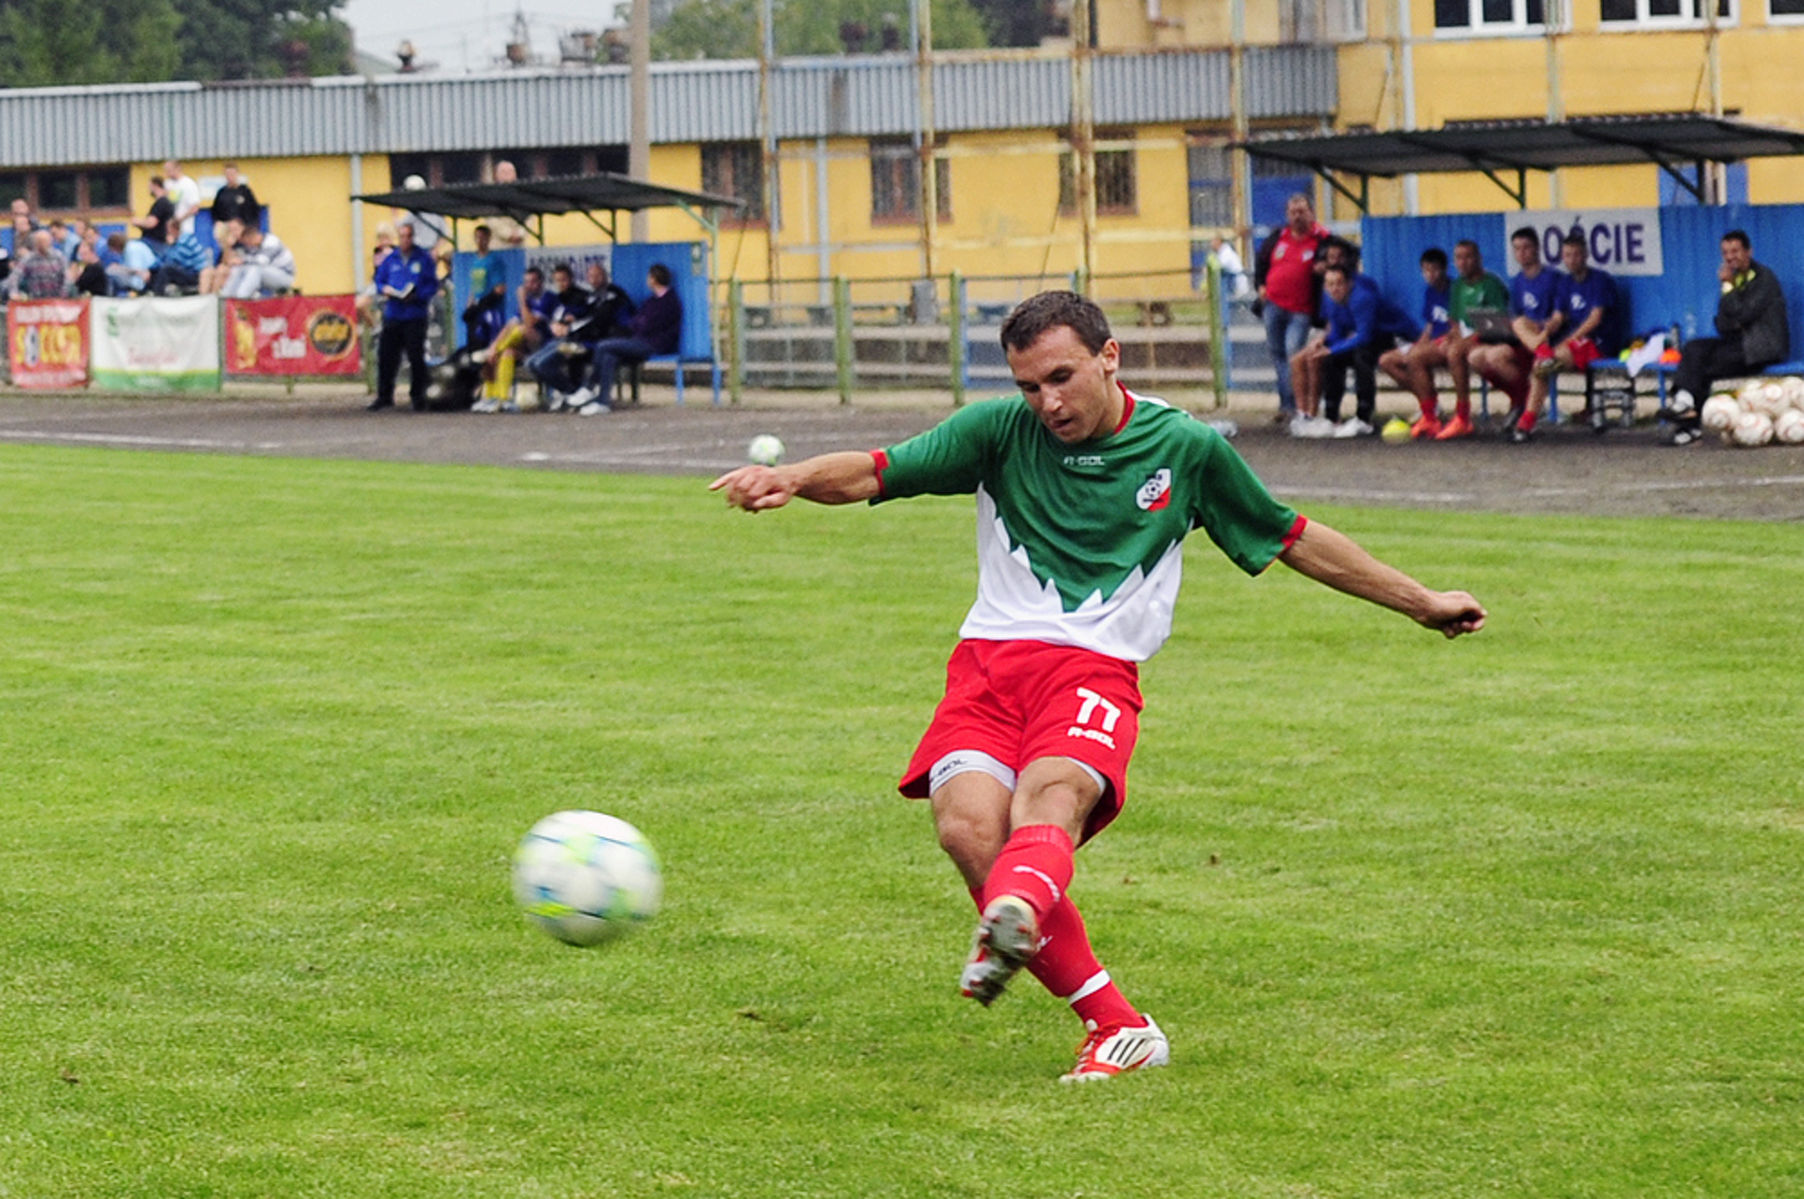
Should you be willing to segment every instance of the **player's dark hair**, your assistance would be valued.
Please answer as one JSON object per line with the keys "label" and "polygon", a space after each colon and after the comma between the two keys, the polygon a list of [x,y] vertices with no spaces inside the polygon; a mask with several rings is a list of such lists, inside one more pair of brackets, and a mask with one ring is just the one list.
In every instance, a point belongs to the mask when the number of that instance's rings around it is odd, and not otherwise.
{"label": "player's dark hair", "polygon": [[1509,237],[1512,244],[1519,240],[1524,239],[1538,245],[1540,240],[1538,232],[1531,226],[1522,226],[1513,231]]}
{"label": "player's dark hair", "polygon": [[668,287],[672,284],[672,274],[669,268],[663,263],[653,263],[648,269],[648,277],[659,286]]}
{"label": "player's dark hair", "polygon": [[560,272],[574,279],[574,274],[572,266],[568,261],[560,261],[552,267],[554,276]]}
{"label": "player's dark hair", "polygon": [[1574,245],[1583,250],[1588,248],[1585,236],[1575,228],[1562,238],[1561,246]]}
{"label": "player's dark hair", "polygon": [[1475,240],[1469,238],[1462,239],[1455,243],[1455,250],[1462,248],[1469,248],[1475,252],[1480,252],[1480,248]]}
{"label": "player's dark hair", "polygon": [[526,268],[524,274],[530,276],[536,276],[542,281],[544,277],[544,273],[541,267],[534,265]]}
{"label": "player's dark hair", "polygon": [[489,225],[485,223],[479,223],[474,228],[474,232],[487,233],[492,235],[492,231]]}
{"label": "player's dark hair", "polygon": [[1724,234],[1721,240],[1725,242],[1732,241],[1737,242],[1744,250],[1751,249],[1751,242],[1749,236],[1743,229],[1733,229]]}
{"label": "player's dark hair", "polygon": [[1448,257],[1445,251],[1437,247],[1430,247],[1423,252],[1420,257],[1420,262],[1424,264],[1434,264],[1445,270],[1448,264]]}
{"label": "player's dark hair", "polygon": [[1324,271],[1324,278],[1329,274],[1333,274],[1338,273],[1351,279],[1354,273],[1353,269],[1349,265],[1342,263],[1334,263],[1326,267]]}
{"label": "player's dark hair", "polygon": [[1004,351],[1025,351],[1052,329],[1058,327],[1070,328],[1091,353],[1100,353],[1112,335],[1106,316],[1094,302],[1072,291],[1054,290],[1037,294],[1023,301],[1013,309],[1001,325],[1000,340]]}

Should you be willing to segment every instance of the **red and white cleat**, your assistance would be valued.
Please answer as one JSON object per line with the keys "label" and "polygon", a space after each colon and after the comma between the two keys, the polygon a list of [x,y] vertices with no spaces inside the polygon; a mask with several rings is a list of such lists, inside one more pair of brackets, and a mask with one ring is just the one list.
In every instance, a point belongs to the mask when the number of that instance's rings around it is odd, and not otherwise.
{"label": "red and white cleat", "polygon": [[1061,1082],[1087,1082],[1107,1079],[1128,1071],[1170,1065],[1169,1041],[1150,1016],[1145,1018],[1144,1025],[1099,1029],[1089,1022],[1090,1034],[1079,1048],[1076,1066],[1061,1077]]}
{"label": "red and white cleat", "polygon": [[985,908],[973,938],[973,945],[960,979],[960,994],[987,1006],[1000,996],[1015,973],[1032,958],[1039,948],[1037,917],[1024,899],[1005,895],[994,900]]}

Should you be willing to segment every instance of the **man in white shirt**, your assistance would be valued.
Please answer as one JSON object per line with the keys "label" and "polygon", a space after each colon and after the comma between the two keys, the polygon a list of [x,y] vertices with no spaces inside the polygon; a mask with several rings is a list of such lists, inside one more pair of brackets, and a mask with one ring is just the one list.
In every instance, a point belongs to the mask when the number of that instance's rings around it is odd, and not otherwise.
{"label": "man in white shirt", "polygon": [[173,223],[179,233],[193,231],[190,222],[201,206],[201,193],[198,181],[183,173],[181,165],[177,160],[167,160],[164,165],[163,178],[165,187],[174,207]]}

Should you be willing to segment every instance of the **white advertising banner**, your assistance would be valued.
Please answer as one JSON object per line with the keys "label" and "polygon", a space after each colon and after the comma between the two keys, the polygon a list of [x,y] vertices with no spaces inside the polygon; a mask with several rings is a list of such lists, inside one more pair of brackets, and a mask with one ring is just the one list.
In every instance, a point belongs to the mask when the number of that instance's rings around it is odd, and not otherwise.
{"label": "white advertising banner", "polygon": [[218,391],[221,385],[220,322],[219,300],[217,295],[167,298],[95,298],[91,311],[91,379],[96,386],[113,389],[159,391]]}
{"label": "white advertising banner", "polygon": [[[1506,215],[1506,234],[1525,225],[1535,228],[1544,264],[1558,269],[1561,258],[1561,242],[1573,231],[1586,238],[1588,263],[1616,276],[1659,276],[1664,272],[1659,208],[1577,208],[1554,210],[1527,210]],[[1501,261],[1507,264],[1511,275],[1518,271],[1512,248],[1506,243]]]}

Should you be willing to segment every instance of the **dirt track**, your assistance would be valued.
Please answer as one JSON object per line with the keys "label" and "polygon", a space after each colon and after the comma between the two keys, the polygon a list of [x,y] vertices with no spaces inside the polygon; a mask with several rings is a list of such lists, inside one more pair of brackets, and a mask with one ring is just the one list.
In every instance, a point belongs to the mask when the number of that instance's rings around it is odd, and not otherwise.
{"label": "dirt track", "polygon": [[[685,408],[670,405],[667,391],[653,388],[646,407],[591,419],[546,415],[366,413],[362,394],[321,388],[297,398],[274,395],[199,399],[55,397],[0,392],[0,442],[298,457],[470,463],[574,471],[712,474],[742,462],[745,444],[758,432],[782,436],[793,458],[827,450],[879,446],[925,428],[948,411],[939,396],[889,396],[847,409],[819,396],[761,392],[742,407],[712,407],[698,388]],[[1651,426],[1597,435],[1576,426],[1551,430],[1527,446],[1508,446],[1491,437],[1444,445],[1388,446],[1376,440],[1296,442],[1267,422],[1271,401],[1245,401],[1231,414],[1243,428],[1235,444],[1278,494],[1294,502],[1321,501],[1451,510],[1804,519],[1804,446],[1734,450],[1711,441],[1681,450],[1659,446]]]}

